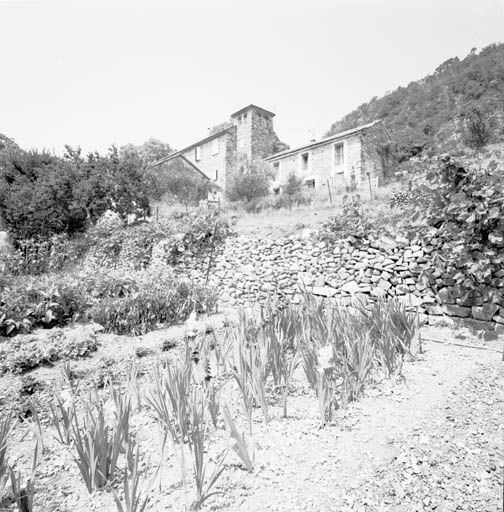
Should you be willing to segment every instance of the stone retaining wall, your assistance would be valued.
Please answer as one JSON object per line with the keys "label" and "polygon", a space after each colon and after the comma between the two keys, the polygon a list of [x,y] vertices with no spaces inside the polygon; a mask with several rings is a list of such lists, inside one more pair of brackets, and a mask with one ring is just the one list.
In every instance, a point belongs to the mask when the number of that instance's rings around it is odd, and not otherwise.
{"label": "stone retaining wall", "polygon": [[[225,244],[215,256],[210,274],[209,283],[219,288],[222,302],[231,305],[248,305],[264,301],[269,295],[276,294],[296,303],[300,300],[302,288],[308,288],[315,295],[332,298],[348,306],[355,296],[370,300],[396,297],[425,315],[471,318],[477,321],[491,321],[504,324],[504,268],[498,264],[488,282],[477,289],[464,290],[454,282],[453,276],[432,271],[433,263],[440,240],[433,239],[428,244],[417,241],[410,241],[403,237],[368,240],[356,247],[349,242],[341,242],[333,247],[298,235],[275,240],[235,237],[227,239]],[[199,283],[205,281],[208,259],[195,265],[194,261],[182,263],[180,270]]]}

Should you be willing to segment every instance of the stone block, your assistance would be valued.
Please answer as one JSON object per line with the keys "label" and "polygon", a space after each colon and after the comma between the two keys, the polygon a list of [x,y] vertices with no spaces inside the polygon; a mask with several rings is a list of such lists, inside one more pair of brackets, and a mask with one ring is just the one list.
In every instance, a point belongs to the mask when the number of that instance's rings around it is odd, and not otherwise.
{"label": "stone block", "polygon": [[434,304],[426,306],[427,311],[429,315],[443,315],[444,311],[442,306],[437,304]]}
{"label": "stone block", "polygon": [[378,282],[377,286],[385,291],[390,289],[392,285],[391,284],[390,282],[384,279],[380,279]]}
{"label": "stone block", "polygon": [[321,296],[326,297],[332,297],[337,294],[337,290],[331,287],[325,286],[314,286],[311,290],[313,295]]}
{"label": "stone block", "polygon": [[360,286],[354,281],[349,281],[341,287],[341,290],[348,293],[352,294],[356,293],[360,291]]}
{"label": "stone block", "polygon": [[455,304],[455,300],[452,289],[448,287],[446,287],[439,290],[437,296],[438,294],[439,299],[442,304]]}
{"label": "stone block", "polygon": [[479,320],[487,321],[491,321],[493,317],[497,312],[500,307],[494,304],[488,303],[481,306],[472,306],[472,315],[474,319]]}
{"label": "stone block", "polygon": [[371,295],[378,298],[384,297],[386,295],[386,291],[383,289],[378,287],[371,289]]}
{"label": "stone block", "polygon": [[409,293],[409,287],[406,285],[400,285],[396,286],[396,295],[404,295],[408,293]]}
{"label": "stone block", "polygon": [[458,317],[462,317],[464,318],[469,317],[471,313],[471,309],[469,307],[465,307],[454,305],[447,304],[442,306],[442,312],[450,316]]}

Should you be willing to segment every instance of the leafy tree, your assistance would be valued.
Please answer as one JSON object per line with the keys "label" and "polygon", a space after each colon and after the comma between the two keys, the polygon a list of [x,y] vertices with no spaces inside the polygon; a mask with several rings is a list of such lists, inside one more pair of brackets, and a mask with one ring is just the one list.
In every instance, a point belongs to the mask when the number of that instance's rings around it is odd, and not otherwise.
{"label": "leafy tree", "polygon": [[44,152],[16,150],[10,151],[0,159],[0,214],[3,218],[7,227],[15,239],[38,238],[46,238],[59,233],[72,234],[83,230],[90,223],[94,223],[105,210],[112,209],[125,219],[128,214],[148,209],[148,195],[144,185],[140,158],[129,157],[120,158],[116,149],[112,148],[105,157],[95,153],[83,158],[80,150],[67,147],[65,156],[61,158]]}
{"label": "leafy tree", "polygon": [[[459,131],[457,127],[461,114],[476,108],[482,113],[490,128],[502,120],[504,89],[504,44],[495,44],[482,49],[479,53],[472,51],[468,56],[461,60],[455,57],[444,62],[431,75],[386,94],[361,105],[331,126],[328,136],[381,118],[397,149],[399,162],[434,149],[448,150],[454,143],[454,133]],[[496,141],[504,141],[504,129],[495,133]]]}
{"label": "leafy tree", "polygon": [[190,204],[197,204],[201,199],[206,199],[208,192],[212,187],[211,182],[200,175],[186,162],[181,158],[176,158],[171,161],[147,168],[144,176],[149,192],[149,196],[155,200],[159,200],[165,197],[172,198],[186,206],[186,210]]}
{"label": "leafy tree", "polygon": [[141,145],[137,146],[130,144],[121,147],[119,153],[121,158],[130,157],[139,157],[144,167],[166,156],[174,152],[170,145],[154,138],[150,138]]}
{"label": "leafy tree", "polygon": [[491,137],[491,131],[488,123],[484,115],[478,108],[474,108],[466,117],[465,130],[463,134],[463,140],[466,145],[479,153],[490,141]]}
{"label": "leafy tree", "polygon": [[258,160],[249,161],[248,159],[244,158],[238,163],[239,169],[231,181],[227,191],[228,197],[230,201],[243,201],[250,205],[256,202],[261,198],[266,196],[269,192],[270,170],[267,164]]}
{"label": "leafy tree", "polygon": [[290,209],[292,210],[292,206],[295,199],[300,197],[302,192],[303,183],[302,179],[298,178],[294,172],[291,172],[288,176],[286,183],[282,191],[283,194],[286,195],[288,200]]}

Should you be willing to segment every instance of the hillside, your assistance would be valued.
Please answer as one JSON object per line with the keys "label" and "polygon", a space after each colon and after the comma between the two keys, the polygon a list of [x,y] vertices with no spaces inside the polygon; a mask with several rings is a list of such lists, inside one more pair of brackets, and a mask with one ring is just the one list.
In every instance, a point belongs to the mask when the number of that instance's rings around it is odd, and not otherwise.
{"label": "hillside", "polygon": [[478,53],[475,48],[461,61],[457,56],[440,64],[433,73],[420,80],[412,82],[405,87],[400,87],[380,98],[375,97],[357,108],[332,125],[327,136],[381,118],[397,145],[400,157],[404,158],[429,149],[447,150],[455,146],[460,137],[464,117],[475,108],[481,111],[488,119],[493,135],[493,142],[504,142],[504,43],[489,45]]}

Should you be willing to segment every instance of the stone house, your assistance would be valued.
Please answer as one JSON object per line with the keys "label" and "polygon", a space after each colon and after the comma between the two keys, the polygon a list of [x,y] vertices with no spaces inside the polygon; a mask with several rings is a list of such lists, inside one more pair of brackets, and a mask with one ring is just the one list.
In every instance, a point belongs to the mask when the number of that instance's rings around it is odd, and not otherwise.
{"label": "stone house", "polygon": [[255,105],[251,104],[230,115],[229,121],[214,128],[208,136],[151,164],[155,166],[178,159],[191,166],[195,171],[215,185],[214,189],[224,193],[228,188],[231,180],[245,167],[244,161],[263,160],[269,164],[274,178],[272,189],[278,194],[291,172],[301,178],[306,187],[321,192],[329,186],[335,191],[354,185],[367,184],[370,179],[376,183],[383,172],[380,159],[372,142],[384,134],[381,123],[376,121],[372,123],[339,133],[294,149],[289,149],[287,145],[280,141],[273,127],[274,113]]}
{"label": "stone house", "polygon": [[265,159],[272,167],[274,178],[273,189],[277,194],[286,182],[289,174],[293,173],[304,182],[307,188],[323,191],[329,187],[334,191],[342,191],[351,187],[367,186],[371,180],[375,187],[383,174],[383,158],[380,154],[378,141],[382,141],[387,136],[380,121],[374,122],[332,135],[297,148],[287,150],[270,156]]}
{"label": "stone house", "polygon": [[232,114],[229,121],[220,125],[206,137],[182,149],[159,160],[151,165],[155,166],[178,159],[182,160],[205,178],[212,181],[221,191],[225,191],[228,187],[233,175],[243,166],[243,161],[261,160],[287,147],[280,141],[273,128],[273,118],[276,114],[252,104]]}

